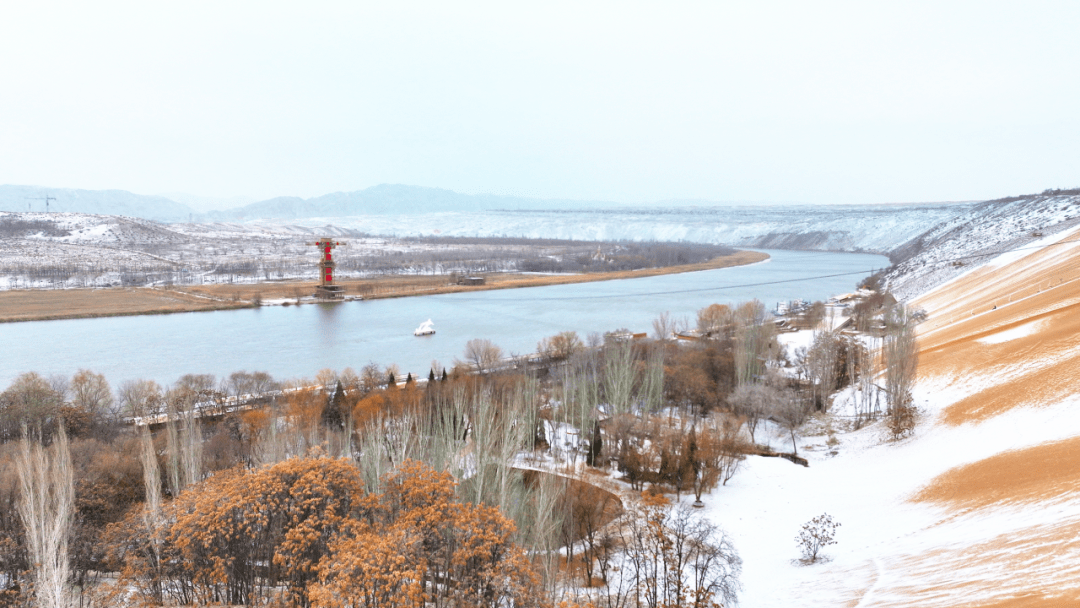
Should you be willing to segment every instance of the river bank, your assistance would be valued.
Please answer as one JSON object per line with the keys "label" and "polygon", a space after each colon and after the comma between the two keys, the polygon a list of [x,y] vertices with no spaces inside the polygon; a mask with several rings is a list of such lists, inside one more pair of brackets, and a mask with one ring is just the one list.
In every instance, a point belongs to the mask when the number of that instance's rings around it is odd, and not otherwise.
{"label": "river bank", "polygon": [[[0,291],[0,322],[32,321],[225,310],[254,307],[260,303],[300,301],[315,292],[316,281],[285,281],[248,284],[223,284],[192,286],[50,290],[20,290]],[[755,251],[739,251],[732,255],[718,257],[703,263],[628,271],[566,275],[549,275],[514,273],[485,274],[486,284],[479,286],[451,285],[446,275],[383,276],[371,279],[340,280],[347,296],[377,299],[569,284],[658,276],[747,265],[769,259],[769,254]]]}

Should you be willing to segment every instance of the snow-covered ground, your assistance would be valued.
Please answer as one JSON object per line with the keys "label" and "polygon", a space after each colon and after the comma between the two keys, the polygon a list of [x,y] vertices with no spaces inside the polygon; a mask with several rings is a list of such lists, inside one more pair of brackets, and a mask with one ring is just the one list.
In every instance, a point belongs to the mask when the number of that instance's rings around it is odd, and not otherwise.
{"label": "snow-covered ground", "polygon": [[[339,227],[322,225],[194,223],[162,224],[148,220],[128,217],[71,213],[0,213],[0,289],[102,287],[135,285],[245,283],[269,280],[312,278],[319,252],[310,244],[319,237],[341,238],[346,245],[335,250],[338,278],[369,277],[366,260],[390,259],[407,253],[427,261],[395,269],[399,272],[428,274],[453,270],[440,265],[440,259],[455,258],[456,245],[415,242],[392,237],[370,237]],[[482,246],[470,245],[482,255]]]}
{"label": "snow-covered ground", "polygon": [[[94,287],[128,285],[230,283],[310,277],[313,254],[308,243],[321,236],[340,238],[349,244],[337,252],[338,276],[357,278],[369,275],[363,269],[400,254],[431,253],[426,260],[418,260],[401,271],[420,274],[479,271],[441,262],[454,243],[416,242],[414,237],[518,237],[583,241],[688,242],[745,247],[812,250],[888,252],[930,229],[967,212],[972,204],[836,206],[813,205],[545,210],[502,210],[395,213],[384,212],[365,215],[238,220],[230,223],[216,222],[163,224],[133,217],[66,212],[0,212],[0,289]],[[480,254],[475,262],[498,266],[503,255],[494,252],[486,259]],[[48,230],[12,227],[12,222],[48,226]],[[105,200],[124,199],[117,193],[104,193]]]}
{"label": "snow-covered ground", "polygon": [[994,263],[1004,263],[1044,246],[1058,234],[1080,224],[1080,195],[1039,195],[1001,202],[992,201],[968,207],[965,212],[939,224],[901,249],[913,254],[888,273],[889,289],[900,298],[906,300],[962,275],[1009,251],[1013,252]]}
{"label": "snow-covered ground", "polygon": [[[515,210],[472,212],[463,211],[404,215],[377,215],[294,219],[289,221],[302,226],[333,225],[373,234],[404,236],[501,236],[599,241],[682,241],[750,247],[813,250],[887,252],[933,227],[961,215],[970,208],[970,204],[927,204],[921,205],[819,205],[750,206],[561,210]],[[255,225],[272,224],[272,220],[253,220]]]}
{"label": "snow-covered ground", "polygon": [[[1058,456],[1080,452],[1080,391],[1073,382],[1080,370],[1077,310],[1080,305],[1080,257],[1072,246],[1054,244],[1080,237],[1064,231],[1042,248],[1004,254],[974,273],[966,273],[915,300],[931,317],[921,328],[921,364],[915,396],[921,415],[915,435],[898,442],[889,441],[881,422],[847,433],[840,419],[828,414],[805,426],[798,452],[811,462],[806,468],[775,458],[749,458],[728,485],[714,490],[705,501],[704,515],[727,530],[744,560],[741,605],[757,607],[818,606],[1076,606],[1080,589],[1080,458]],[[824,512],[841,522],[836,545],[825,548],[826,562],[803,566],[794,539],[803,523]],[[791,347],[807,344],[809,331],[781,336]],[[993,308],[1006,292],[1024,293],[1012,302]],[[788,438],[772,428],[772,444],[780,448]],[[947,311],[955,308],[980,311],[951,318]],[[1047,289],[1048,276],[1057,276],[1056,286]]]}

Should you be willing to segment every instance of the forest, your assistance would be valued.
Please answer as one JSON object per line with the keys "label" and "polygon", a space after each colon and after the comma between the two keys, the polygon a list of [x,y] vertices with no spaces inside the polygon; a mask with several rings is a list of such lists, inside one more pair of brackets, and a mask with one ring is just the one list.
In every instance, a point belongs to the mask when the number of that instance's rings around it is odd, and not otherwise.
{"label": "forest", "polygon": [[[843,386],[857,390],[856,426],[883,418],[896,438],[914,429],[910,393],[914,372],[913,320],[903,307],[872,297],[853,311],[859,325],[877,318],[885,329],[876,343],[861,333],[815,328],[810,346],[786,353],[777,339],[778,324],[757,300],[734,306],[715,304],[699,311],[692,339],[673,340],[665,317],[656,319],[654,339],[634,339],[622,330],[582,337],[568,331],[537,344],[539,358],[506,359],[490,341],[476,338],[450,369],[431,369],[427,378],[396,377],[394,366],[322,371],[316,378],[279,381],[262,372],[183,376],[167,388],[149,380],[126,381],[114,390],[104,377],[86,369],[68,377],[24,373],[0,394],[0,606],[158,606],[162,605],[399,606],[729,606],[737,604],[741,558],[727,535],[693,510],[735,477],[746,458],[780,456],[800,465],[795,434]],[[821,306],[808,306],[793,321],[814,328]],[[791,438],[774,446],[764,436],[766,427]]]}

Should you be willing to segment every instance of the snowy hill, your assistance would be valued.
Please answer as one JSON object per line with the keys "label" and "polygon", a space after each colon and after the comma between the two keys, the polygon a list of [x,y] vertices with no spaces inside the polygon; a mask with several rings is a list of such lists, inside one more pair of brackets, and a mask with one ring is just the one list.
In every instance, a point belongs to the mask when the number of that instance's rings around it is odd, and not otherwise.
{"label": "snowy hill", "polygon": [[[685,241],[745,247],[889,253],[929,230],[971,212],[971,203],[938,203],[895,205],[757,205],[670,201],[646,206],[631,206],[601,201],[578,201],[491,195],[468,195],[442,189],[385,184],[359,191],[334,193],[312,198],[278,197],[223,211],[195,212],[191,207],[162,196],[146,196],[118,190],[99,191],[43,188],[31,186],[0,186],[0,210],[45,212],[45,196],[54,197],[48,211],[137,217],[171,223],[195,221],[212,224],[253,224],[267,230],[322,229],[330,224],[341,230],[375,235],[404,237],[437,235],[446,236],[517,237],[617,241]],[[211,200],[184,194],[177,197],[202,206]]]}
{"label": "snowy hill", "polygon": [[[913,299],[912,305],[926,309],[929,317],[919,327],[919,366],[914,398],[921,415],[914,436],[894,443],[880,423],[845,433],[842,408],[803,429],[798,452],[811,462],[807,469],[777,459],[749,458],[741,472],[706,499],[705,515],[728,531],[744,560],[742,605],[769,608],[793,606],[933,607],[1051,607],[1080,605],[1080,387],[1080,226],[1072,226],[1017,251],[978,259],[958,276]],[[1000,201],[983,206],[984,215],[961,232],[989,239],[976,247],[1002,247],[1015,232],[1069,222],[1069,199],[1029,197],[1022,201]],[[824,564],[801,565],[793,539],[801,524],[824,512],[843,524]],[[996,224],[1004,237],[989,240]],[[777,444],[790,440],[781,434],[770,439]],[[957,237],[949,248],[961,251]],[[960,226],[948,226],[941,236]]]}
{"label": "snowy hill", "polygon": [[[948,221],[968,211],[970,203],[912,205],[841,205],[721,206],[658,208],[535,210],[506,210],[302,218],[291,220],[296,224],[308,226],[331,224],[370,234],[398,236],[465,236],[547,238],[578,240],[622,241],[695,242],[742,247],[887,253],[924,233],[928,228]],[[254,220],[258,224],[270,226],[280,222],[270,220]]]}
{"label": "snowy hill", "polygon": [[187,221],[194,212],[190,207],[161,196],[143,195],[120,190],[88,190],[15,185],[0,185],[0,210],[13,212],[46,211],[46,200],[40,200],[48,196],[56,199],[48,201],[48,211],[136,217],[166,222]]}
{"label": "snowy hill", "polygon": [[1028,247],[1038,247],[1040,243],[1080,223],[1080,190],[1048,191],[1042,194],[983,202],[969,207],[965,212],[942,222],[892,252],[893,260],[902,260],[887,276],[891,290],[902,299],[908,299],[967,272],[972,268],[1003,252]]}

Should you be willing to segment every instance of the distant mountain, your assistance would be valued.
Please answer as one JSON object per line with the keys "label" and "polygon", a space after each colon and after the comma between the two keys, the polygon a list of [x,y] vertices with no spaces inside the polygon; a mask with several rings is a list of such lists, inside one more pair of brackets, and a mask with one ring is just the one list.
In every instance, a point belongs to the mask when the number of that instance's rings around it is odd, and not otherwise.
{"label": "distant mountain", "polygon": [[16,185],[0,185],[0,210],[17,212],[34,211],[46,211],[46,200],[40,200],[47,196],[56,199],[48,201],[48,211],[136,217],[165,222],[188,221],[194,212],[190,207],[165,197],[153,195],[142,195],[120,190],[89,190]]}
{"label": "distant mountain", "polygon": [[245,196],[220,197],[204,196],[181,192],[161,192],[160,196],[188,206],[198,213],[231,209],[256,202],[257,198]]}
{"label": "distant mountain", "polygon": [[358,191],[333,193],[307,199],[295,197],[279,197],[228,210],[208,213],[203,217],[213,221],[240,221],[254,219],[291,219],[321,217],[340,217],[374,215],[406,215],[443,212],[463,212],[491,210],[623,208],[627,206],[616,202],[545,199],[484,194],[478,195],[463,194],[443,189],[391,184],[383,184]]}

